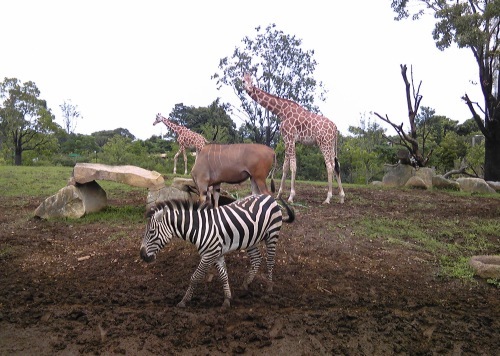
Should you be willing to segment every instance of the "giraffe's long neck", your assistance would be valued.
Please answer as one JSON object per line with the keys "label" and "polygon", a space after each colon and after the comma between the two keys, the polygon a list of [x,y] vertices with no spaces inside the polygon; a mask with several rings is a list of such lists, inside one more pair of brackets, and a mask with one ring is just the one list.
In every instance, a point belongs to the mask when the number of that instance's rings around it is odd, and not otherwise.
{"label": "giraffe's long neck", "polygon": [[266,92],[258,87],[252,86],[252,88],[247,90],[247,92],[251,98],[263,107],[268,110],[282,119],[286,118],[285,117],[285,112],[284,110],[287,105],[285,100],[276,96]]}
{"label": "giraffe's long neck", "polygon": [[165,118],[162,118],[162,122],[168,127],[176,133],[179,133],[179,126]]}

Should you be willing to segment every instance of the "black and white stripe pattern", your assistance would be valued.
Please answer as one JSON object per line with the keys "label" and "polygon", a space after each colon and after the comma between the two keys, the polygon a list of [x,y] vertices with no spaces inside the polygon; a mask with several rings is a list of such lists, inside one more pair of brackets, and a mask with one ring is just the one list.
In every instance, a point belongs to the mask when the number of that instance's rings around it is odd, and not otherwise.
{"label": "black and white stripe pattern", "polygon": [[196,246],[201,257],[201,261],[192,276],[189,287],[178,306],[183,307],[191,299],[196,285],[203,280],[209,268],[215,264],[222,282],[225,296],[223,307],[229,307],[231,295],[224,258],[225,253],[237,250],[246,250],[250,258],[251,268],[243,286],[246,290],[254,278],[260,266],[262,257],[258,246],[259,242],[264,241],[267,253],[267,276],[269,283],[269,290],[272,290],[272,271],[274,266],[276,244],[283,221],[290,223],[294,220],[294,212],[282,199],[281,201],[287,211],[288,219],[284,220],[279,206],[271,195],[254,195],[214,209],[208,206],[190,202],[174,200],[164,202],[148,213],[148,222],[140,252],[142,259],[149,263],[155,259],[157,253],[174,237],[180,238],[190,242]]}

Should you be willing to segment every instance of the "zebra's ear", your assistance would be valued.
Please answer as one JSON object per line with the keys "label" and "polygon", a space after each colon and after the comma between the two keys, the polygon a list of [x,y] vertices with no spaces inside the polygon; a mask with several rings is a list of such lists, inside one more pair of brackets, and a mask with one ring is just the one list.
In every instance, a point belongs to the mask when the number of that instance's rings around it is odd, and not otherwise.
{"label": "zebra's ear", "polygon": [[158,221],[161,220],[164,214],[164,212],[162,209],[157,211],[154,214],[154,219]]}

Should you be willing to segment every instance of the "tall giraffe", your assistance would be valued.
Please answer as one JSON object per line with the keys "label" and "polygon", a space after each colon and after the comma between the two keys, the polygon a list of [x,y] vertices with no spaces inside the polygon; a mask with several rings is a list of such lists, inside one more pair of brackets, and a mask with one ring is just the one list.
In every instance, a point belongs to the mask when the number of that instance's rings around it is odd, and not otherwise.
{"label": "tall giraffe", "polygon": [[176,174],[177,158],[182,151],[184,160],[185,168],[185,175],[189,174],[188,173],[187,168],[187,161],[186,148],[195,148],[197,153],[205,146],[208,142],[203,136],[195,132],[194,132],[183,126],[176,124],[164,117],[158,112],[155,122],[152,124],[155,125],[162,122],[169,128],[177,135],[177,141],[180,147],[178,152],[174,155],[174,166],[173,173]]}
{"label": "tall giraffe", "polygon": [[307,110],[295,102],[281,98],[266,92],[253,85],[250,74],[246,73],[243,79],[245,89],[251,98],[263,107],[277,116],[280,120],[280,132],[283,138],[285,145],[285,158],[283,166],[283,174],[278,194],[278,199],[283,191],[288,170],[290,169],[291,173],[291,189],[288,201],[292,203],[295,196],[296,154],[295,146],[296,142],[308,145],[318,145],[324,157],[328,175],[328,190],[327,197],[324,203],[329,205],[332,194],[332,176],[335,175],[339,188],[340,203],[343,203],[345,195],[341,184],[339,164],[336,156],[337,136],[337,128],[335,124],[325,117],[311,112]]}

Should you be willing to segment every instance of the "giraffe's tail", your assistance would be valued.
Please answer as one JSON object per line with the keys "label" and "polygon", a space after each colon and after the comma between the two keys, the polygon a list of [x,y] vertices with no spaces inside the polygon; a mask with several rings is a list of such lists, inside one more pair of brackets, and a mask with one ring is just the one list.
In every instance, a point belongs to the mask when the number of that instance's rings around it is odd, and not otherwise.
{"label": "giraffe's tail", "polygon": [[340,165],[336,156],[334,159],[334,169],[337,175],[339,176],[340,174]]}

